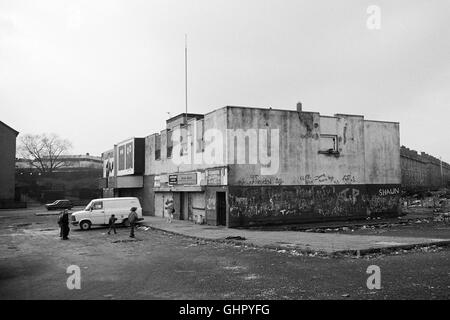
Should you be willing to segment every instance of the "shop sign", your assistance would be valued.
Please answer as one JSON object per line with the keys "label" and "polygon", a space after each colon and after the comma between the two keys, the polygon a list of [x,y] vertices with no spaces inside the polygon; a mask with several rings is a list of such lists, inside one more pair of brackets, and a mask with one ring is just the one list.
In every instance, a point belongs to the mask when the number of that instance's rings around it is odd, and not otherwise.
{"label": "shop sign", "polygon": [[169,175],[169,185],[197,185],[197,173],[185,173],[187,174],[183,174]]}
{"label": "shop sign", "polygon": [[222,173],[220,169],[216,169],[214,170],[208,170],[207,175],[207,184],[210,185],[221,185],[221,181]]}

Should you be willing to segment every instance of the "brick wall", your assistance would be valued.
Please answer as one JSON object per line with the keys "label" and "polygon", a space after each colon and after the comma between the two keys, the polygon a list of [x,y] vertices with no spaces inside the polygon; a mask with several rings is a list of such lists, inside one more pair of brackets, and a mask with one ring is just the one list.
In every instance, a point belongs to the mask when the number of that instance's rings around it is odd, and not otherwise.
{"label": "brick wall", "polygon": [[402,146],[400,151],[401,159],[402,187],[407,190],[411,191],[422,190],[434,190],[444,186],[448,186],[450,182],[450,166],[447,162],[442,162],[442,175],[441,172],[441,160],[423,152],[419,153],[416,151]]}

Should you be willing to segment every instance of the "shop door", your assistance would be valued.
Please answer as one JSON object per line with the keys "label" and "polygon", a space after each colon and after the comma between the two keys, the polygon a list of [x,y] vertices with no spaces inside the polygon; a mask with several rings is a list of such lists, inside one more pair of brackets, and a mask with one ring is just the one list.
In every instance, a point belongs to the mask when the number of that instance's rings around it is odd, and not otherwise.
{"label": "shop door", "polygon": [[187,193],[181,192],[180,195],[180,220],[188,220],[189,218],[189,194]]}
{"label": "shop door", "polygon": [[216,195],[216,207],[217,221],[217,225],[226,226],[226,193],[224,192],[217,192]]}
{"label": "shop door", "polygon": [[188,219],[189,221],[193,221],[193,207],[192,202],[193,204],[192,195],[193,194],[188,193]]}

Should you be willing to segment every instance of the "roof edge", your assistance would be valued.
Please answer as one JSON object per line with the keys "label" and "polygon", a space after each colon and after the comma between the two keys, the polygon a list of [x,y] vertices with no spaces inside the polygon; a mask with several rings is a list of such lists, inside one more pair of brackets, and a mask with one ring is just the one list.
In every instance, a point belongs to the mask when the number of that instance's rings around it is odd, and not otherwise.
{"label": "roof edge", "polygon": [[16,130],[11,127],[2,121],[0,119],[0,124],[2,124],[7,128],[14,132],[16,136],[19,134],[19,131]]}

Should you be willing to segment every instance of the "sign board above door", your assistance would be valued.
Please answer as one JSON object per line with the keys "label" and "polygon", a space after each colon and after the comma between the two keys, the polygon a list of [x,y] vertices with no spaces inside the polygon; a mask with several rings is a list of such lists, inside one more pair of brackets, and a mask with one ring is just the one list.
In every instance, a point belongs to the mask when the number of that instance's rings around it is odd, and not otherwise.
{"label": "sign board above door", "polygon": [[196,185],[198,184],[197,173],[184,173],[182,174],[175,174],[169,175],[169,185]]}

